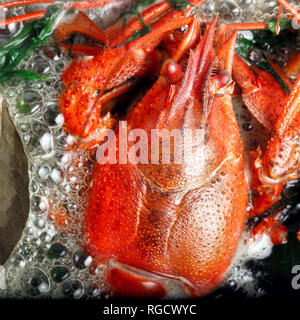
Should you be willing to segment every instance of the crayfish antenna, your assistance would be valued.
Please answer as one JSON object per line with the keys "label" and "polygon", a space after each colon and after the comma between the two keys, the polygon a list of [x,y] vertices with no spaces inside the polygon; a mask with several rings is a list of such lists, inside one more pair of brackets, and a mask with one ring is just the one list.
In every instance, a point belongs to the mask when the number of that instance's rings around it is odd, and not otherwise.
{"label": "crayfish antenna", "polygon": [[18,6],[34,4],[44,4],[55,3],[55,1],[53,0],[17,0],[19,1],[15,1],[4,3],[1,4],[0,9],[3,8],[8,8]]}
{"label": "crayfish antenna", "polygon": [[195,56],[199,56],[199,61],[197,69],[198,78],[201,79],[198,85],[198,88],[201,88],[205,80],[206,75],[211,66],[211,64],[213,60],[213,49],[214,39],[218,17],[218,15],[216,15],[214,19],[205,34],[200,43],[195,50],[194,53]]}
{"label": "crayfish antenna", "polygon": [[282,9],[282,4],[279,5],[278,15],[276,29],[276,35],[278,35],[280,31],[280,21]]}
{"label": "crayfish antenna", "polygon": [[284,109],[280,118],[277,124],[277,134],[279,135],[283,135],[285,131],[289,128],[294,127],[300,131],[299,129],[300,119],[300,74],[299,74],[295,82]]}
{"label": "crayfish antenna", "polygon": [[[13,23],[24,22],[30,20],[36,19],[44,17],[45,13],[45,10],[41,10],[30,13],[13,17],[0,21],[0,27],[3,27]],[[0,7],[1,9],[1,5]]]}
{"label": "crayfish antenna", "polygon": [[286,0],[278,0],[278,2],[294,16],[298,21],[299,23],[300,19],[300,12],[295,8]]}
{"label": "crayfish antenna", "polygon": [[[65,6],[64,9],[68,10],[77,8],[78,9],[85,9],[94,7],[98,7],[105,6],[111,4],[115,4],[119,2],[123,4],[124,0],[95,0],[93,1],[78,1],[74,3]],[[0,27],[8,25],[12,23],[24,22],[30,20],[41,18],[46,14],[46,10],[40,10],[36,11],[22,15],[17,16],[0,21]],[[0,10],[12,7],[25,5],[38,4],[54,4],[58,2],[51,0],[19,0],[21,1],[16,1],[0,4]]]}

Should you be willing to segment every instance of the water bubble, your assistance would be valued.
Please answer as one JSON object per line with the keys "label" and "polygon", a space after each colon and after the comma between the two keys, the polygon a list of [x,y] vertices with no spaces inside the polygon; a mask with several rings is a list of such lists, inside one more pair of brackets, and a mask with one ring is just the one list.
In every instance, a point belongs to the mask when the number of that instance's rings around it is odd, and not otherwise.
{"label": "water bubble", "polygon": [[44,262],[46,258],[44,257],[46,256],[40,255],[37,257],[37,261],[40,263]]}
{"label": "water bubble", "polygon": [[33,196],[31,199],[31,208],[33,212],[39,212],[42,210],[40,209],[41,197],[39,196]]}
{"label": "water bubble", "polygon": [[52,180],[56,183],[54,184],[59,184],[61,182],[62,178],[62,171],[58,168],[54,168],[51,172],[50,177],[51,175]]}
{"label": "water bubble", "polygon": [[34,72],[41,74],[45,74],[50,70],[50,66],[48,62],[43,57],[39,56],[38,56],[31,60],[30,65],[30,66]]}
{"label": "water bubble", "polygon": [[92,262],[92,258],[89,256],[87,254],[84,249],[81,248],[74,252],[73,257],[73,262],[76,268],[81,269],[81,270],[87,268]]}
{"label": "water bubble", "polygon": [[69,193],[71,191],[71,187],[68,183],[64,183],[60,185],[62,186],[60,187],[62,192],[67,193]]}
{"label": "water bubble", "polygon": [[52,244],[48,252],[47,251],[47,256],[51,259],[57,259],[65,257],[67,255],[67,251],[68,252],[66,247],[60,243],[55,243],[53,244]]}
{"label": "water bubble", "polygon": [[43,116],[46,122],[51,126],[59,126],[63,124],[64,120],[63,116],[62,116],[56,103],[49,103],[51,104],[46,104],[43,109]]}
{"label": "water bubble", "polygon": [[19,128],[22,133],[26,133],[30,131],[30,127],[29,124],[25,123],[20,123],[19,126]]}
{"label": "water bubble", "polygon": [[61,72],[64,70],[64,63],[60,62],[56,64],[55,68],[56,72],[60,73]]}
{"label": "water bubble", "polygon": [[37,92],[29,89],[24,91],[23,98],[24,102],[28,104],[31,108],[31,113],[33,113],[35,112],[41,107],[42,103],[42,99],[41,95]]}
{"label": "water bubble", "polygon": [[296,17],[292,19],[292,28],[296,30],[298,30],[300,27],[300,22],[299,21]]}
{"label": "water bubble", "polygon": [[[52,240],[52,236],[48,233],[47,232],[43,232],[42,234],[41,232],[40,238],[43,242],[47,242],[46,243],[51,241]],[[46,246],[47,249],[48,247],[47,248],[48,244],[45,244]]]}
{"label": "water bubble", "polygon": [[45,153],[49,153],[52,149],[52,136],[50,132],[45,132],[40,139],[40,141],[39,141],[42,148]]}
{"label": "water bubble", "polygon": [[241,7],[248,7],[250,5],[254,5],[254,4],[256,0],[241,0],[239,4]]}
{"label": "water bubble", "polygon": [[77,299],[81,298],[84,292],[83,286],[80,281],[76,280],[72,280],[74,281],[69,281],[63,284],[62,287],[62,291],[63,295],[70,298]]}
{"label": "water bubble", "polygon": [[26,271],[23,276],[22,279],[22,284],[24,288],[29,294],[33,296],[37,296],[41,294],[49,292],[50,288],[50,283],[48,278],[44,272],[41,269],[37,268],[33,268],[31,269]]}
{"label": "water bubble", "polygon": [[33,179],[30,184],[30,189],[33,193],[36,192],[37,192],[38,188],[38,187],[35,181]]}
{"label": "water bubble", "polygon": [[54,88],[56,92],[61,92],[62,90],[62,82],[61,81],[57,81],[54,85]]}
{"label": "water bubble", "polygon": [[15,267],[19,267],[24,268],[26,264],[25,260],[22,255],[21,255],[17,253],[15,254],[14,254],[12,258],[12,262]]}
{"label": "water bubble", "polygon": [[39,198],[39,209],[43,212],[47,212],[49,207],[48,200],[46,197],[43,197]]}
{"label": "water bubble", "polygon": [[48,128],[41,122],[39,121],[32,121],[31,124],[32,132],[33,134],[38,136],[41,137],[45,132],[49,132]]}
{"label": "water bubble", "polygon": [[45,81],[45,85],[49,87],[50,87],[51,90],[53,90],[54,85],[56,81],[56,78],[47,78]]}
{"label": "water bubble", "polygon": [[34,233],[34,229],[31,227],[29,227],[25,230],[26,234],[31,235],[35,234]]}
{"label": "water bubble", "polygon": [[236,288],[237,286],[237,284],[235,280],[230,280],[228,283],[229,286],[233,288]]}
{"label": "water bubble", "polygon": [[101,289],[95,285],[91,284],[87,287],[86,291],[89,296],[94,298],[95,297],[99,296],[100,292],[101,294]]}
{"label": "water bubble", "polygon": [[61,166],[65,167],[69,165],[73,158],[73,153],[71,152],[65,152],[64,154],[60,156],[60,160],[59,162]]}
{"label": "water bubble", "polygon": [[9,89],[7,93],[8,97],[12,98],[13,97],[16,95],[16,91],[12,89]]}
{"label": "water bubble", "polygon": [[49,177],[51,170],[48,166],[40,165],[42,166],[39,166],[38,170],[38,174],[39,178],[43,179],[47,179]]}
{"label": "water bubble", "polygon": [[40,246],[41,242],[41,240],[40,239],[35,237],[36,238],[32,238],[31,243],[37,247]]}
{"label": "water bubble", "polygon": [[66,267],[62,266],[57,266],[53,268],[52,268],[51,272],[51,276],[54,281],[58,283],[60,283],[67,279],[70,275],[70,273],[68,269]]}
{"label": "water bubble", "polygon": [[36,218],[34,223],[37,228],[40,229],[44,229],[46,225],[46,220],[42,218]]}
{"label": "water bubble", "polygon": [[70,150],[76,146],[76,138],[71,135],[70,135],[64,131],[62,131],[57,133],[57,147],[60,148],[66,149],[67,148]]}

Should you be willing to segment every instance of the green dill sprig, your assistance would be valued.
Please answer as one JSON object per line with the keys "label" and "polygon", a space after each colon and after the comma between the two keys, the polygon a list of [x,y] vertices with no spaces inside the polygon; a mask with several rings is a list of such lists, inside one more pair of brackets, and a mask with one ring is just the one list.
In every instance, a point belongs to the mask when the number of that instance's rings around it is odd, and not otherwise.
{"label": "green dill sprig", "polygon": [[62,5],[53,5],[49,6],[44,17],[36,21],[30,23],[26,23],[23,28],[6,43],[0,47],[0,84],[14,77],[20,77],[25,79],[38,80],[44,77],[30,70],[16,70],[16,68],[19,64],[28,54],[30,52],[41,46],[46,44],[48,40],[53,33],[56,27],[58,19],[60,18],[63,11]]}
{"label": "green dill sprig", "polygon": [[[272,33],[276,35],[277,23],[277,18],[275,18],[268,21],[266,21],[267,27],[267,29],[271,31]],[[289,19],[280,19],[280,25],[279,23],[280,29],[280,30],[291,29],[292,27],[292,21]]]}
{"label": "green dill sprig", "polygon": [[[143,0],[139,2],[134,6],[134,7],[124,12],[120,17],[120,19],[123,19],[123,24],[125,25],[127,21],[128,16],[133,15],[140,15],[139,12],[140,7],[153,4],[156,1],[154,0]],[[144,21],[141,23],[144,24]]]}
{"label": "green dill sprig", "polygon": [[[125,26],[127,19],[128,15],[137,15],[137,16],[141,23],[143,27],[141,30],[136,30],[130,38],[128,39],[123,43],[118,46],[119,47],[123,46],[132,41],[137,39],[138,38],[143,36],[151,31],[151,27],[146,25],[139,11],[140,7],[148,5],[155,3],[155,0],[142,0],[131,9],[122,14],[121,17]],[[179,10],[184,11],[188,5],[196,8],[198,7],[185,0],[167,0],[174,9],[178,9]]]}
{"label": "green dill sprig", "polygon": [[117,47],[121,47],[132,41],[136,40],[136,39],[145,35],[151,31],[151,27],[150,26],[145,28],[144,28],[141,30],[136,30],[131,37],[124,42]]}
{"label": "green dill sprig", "polygon": [[137,16],[141,23],[143,28],[140,30],[136,30],[131,37],[124,42],[117,47],[119,47],[123,46],[132,41],[136,40],[136,39],[145,35],[151,31],[151,26],[147,26],[144,21],[139,11],[140,7],[143,6],[152,4],[156,1],[154,0],[142,0],[130,10],[123,13],[121,17],[123,20],[124,25],[126,24],[127,18],[129,15],[137,15]]}

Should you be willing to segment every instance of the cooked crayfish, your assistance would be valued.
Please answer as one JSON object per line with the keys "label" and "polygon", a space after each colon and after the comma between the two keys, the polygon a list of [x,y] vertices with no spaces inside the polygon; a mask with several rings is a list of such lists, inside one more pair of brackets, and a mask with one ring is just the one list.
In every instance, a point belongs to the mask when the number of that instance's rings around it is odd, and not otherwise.
{"label": "cooked crayfish", "polygon": [[[101,128],[115,128],[117,122],[112,119],[104,121],[100,114],[104,104],[134,87],[136,81],[129,81],[152,73],[162,64],[158,78],[152,87],[125,118],[130,129],[143,129],[150,137],[152,129],[200,129],[200,140],[192,146],[193,152],[201,161],[194,161],[191,154],[180,164],[144,164],[96,163],[93,169],[89,200],[85,221],[85,248],[101,263],[107,263],[106,278],[116,294],[161,297],[166,294],[162,279],[166,277],[181,280],[189,293],[199,296],[206,295],[220,285],[236,251],[246,221],[249,202],[248,189],[253,191],[251,210],[247,217],[253,217],[263,212],[280,199],[281,192],[286,182],[298,177],[297,171],[300,167],[299,155],[300,123],[299,115],[300,99],[299,52],[285,68],[287,75],[298,75],[295,83],[278,67],[281,76],[291,91],[288,96],[271,74],[249,65],[235,53],[237,34],[238,30],[265,29],[266,23],[218,25],[218,16],[201,24],[201,20],[194,12],[196,6],[200,6],[203,0],[192,0],[183,11],[172,7],[169,1],[157,2],[124,26],[118,23],[103,31],[81,13],[60,25],[56,32],[57,39],[63,42],[72,32],[80,32],[102,43],[106,47],[73,46],[73,53],[79,56],[70,63],[62,77],[64,90],[59,99],[60,108],[65,118],[65,129],[80,138],[80,145],[90,149],[100,144],[103,138]],[[249,157],[250,178],[245,179],[245,159],[243,147],[231,100],[236,82],[240,88],[243,101],[250,111],[273,135],[265,150],[252,151]],[[282,242],[286,235],[286,230],[274,215],[253,229],[253,235],[269,231],[274,244]],[[299,13],[284,0],[279,0],[280,4],[289,10],[299,20]],[[133,40],[134,31],[151,26],[145,35]],[[117,144],[120,138],[120,128],[115,130]],[[176,29],[184,26],[188,27],[178,33]],[[129,142],[127,148],[133,147],[134,143]],[[93,56],[87,59],[84,55]]]}

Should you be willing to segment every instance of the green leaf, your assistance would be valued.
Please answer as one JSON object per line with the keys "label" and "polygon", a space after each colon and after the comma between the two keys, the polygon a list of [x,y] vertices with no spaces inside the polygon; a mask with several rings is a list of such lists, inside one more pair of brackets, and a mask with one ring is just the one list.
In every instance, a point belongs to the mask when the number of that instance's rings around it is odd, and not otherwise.
{"label": "green leaf", "polygon": [[18,77],[21,78],[31,80],[38,80],[45,79],[46,77],[44,74],[43,76],[37,73],[30,70],[17,70],[9,73],[7,73],[0,78],[0,83],[6,82],[12,78]]}
{"label": "green leaf", "polygon": [[32,51],[41,46],[46,44],[49,38],[53,33],[63,13],[63,7],[62,4],[56,5],[49,6],[44,17],[33,22],[25,24],[23,28],[8,41],[7,43],[0,47],[0,82],[3,82],[15,76],[22,77],[26,79],[35,79],[33,80],[41,79],[41,77],[31,71],[27,72],[24,70],[17,71],[16,69],[20,62]]}
{"label": "green leaf", "polygon": [[[266,21],[267,27],[267,29],[271,31],[274,34],[276,34],[277,23],[277,19],[272,19],[268,21]],[[287,19],[281,19],[280,22],[280,30],[288,29],[292,28],[292,25],[291,20]]]}
{"label": "green leaf", "polygon": [[[139,37],[143,36],[151,31],[151,27],[146,26],[146,25],[141,15],[138,10],[141,6],[149,5],[155,3],[155,0],[143,0],[138,3],[138,4],[128,11],[127,11],[120,17],[123,18],[124,24],[126,23],[127,16],[130,15],[137,15],[144,29],[135,31],[133,35],[123,43],[118,47],[120,47],[132,41],[137,39]],[[197,8],[197,7],[186,0],[167,0],[173,8],[175,8],[184,11],[187,6],[189,5],[195,8]]]}
{"label": "green leaf", "polygon": [[[142,4],[140,2],[135,8],[133,13],[135,13],[139,19],[142,25],[143,29],[141,30],[136,30],[131,37],[117,47],[121,47],[132,41],[133,41],[142,36],[143,36],[151,31],[151,27],[146,25],[141,15],[138,11],[138,7]],[[146,0],[141,2],[147,3],[146,2],[149,4],[153,2],[155,2],[151,0]]]}
{"label": "green leaf", "polygon": [[120,18],[123,19],[124,23],[125,26],[127,18],[130,15],[134,15],[138,14],[138,11],[140,7],[153,4],[155,3],[155,0],[143,0],[141,1],[140,1],[132,8],[126,11],[122,14]]}

